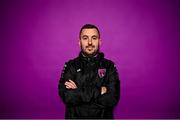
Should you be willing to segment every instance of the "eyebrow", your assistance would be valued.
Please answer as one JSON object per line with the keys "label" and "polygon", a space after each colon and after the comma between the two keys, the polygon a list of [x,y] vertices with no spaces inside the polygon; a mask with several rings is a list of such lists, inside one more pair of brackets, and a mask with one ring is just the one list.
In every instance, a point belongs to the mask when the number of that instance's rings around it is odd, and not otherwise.
{"label": "eyebrow", "polygon": [[92,37],[99,37],[97,35],[93,35]]}
{"label": "eyebrow", "polygon": [[83,35],[82,37],[89,37],[87,35]]}
{"label": "eyebrow", "polygon": [[[86,37],[90,37],[88,35],[85,35],[81,36],[82,38]],[[94,35],[91,37],[97,37],[98,39],[98,35]]]}

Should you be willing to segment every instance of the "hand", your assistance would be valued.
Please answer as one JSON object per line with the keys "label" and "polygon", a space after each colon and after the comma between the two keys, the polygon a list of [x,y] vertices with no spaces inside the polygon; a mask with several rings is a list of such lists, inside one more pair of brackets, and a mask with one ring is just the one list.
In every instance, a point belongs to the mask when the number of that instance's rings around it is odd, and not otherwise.
{"label": "hand", "polygon": [[102,86],[101,89],[101,95],[106,93],[107,92],[107,88],[104,86]]}
{"label": "hand", "polygon": [[75,83],[71,80],[67,81],[65,83],[66,88],[69,89],[76,89],[77,87]]}

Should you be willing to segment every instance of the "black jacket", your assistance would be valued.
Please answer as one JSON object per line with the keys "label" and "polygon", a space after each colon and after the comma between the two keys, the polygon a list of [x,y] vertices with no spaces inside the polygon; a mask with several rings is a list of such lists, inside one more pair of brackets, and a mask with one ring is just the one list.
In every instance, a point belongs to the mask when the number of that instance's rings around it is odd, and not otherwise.
{"label": "black jacket", "polygon": [[[119,99],[120,91],[120,82],[118,76],[118,74],[113,62],[104,58],[104,54],[99,52],[96,56],[92,57],[85,57],[80,51],[79,57],[76,58],[66,63],[65,64],[59,83],[58,87],[59,89],[59,94],[66,106],[66,110],[65,117],[66,119],[73,118],[73,119],[78,118],[113,118],[113,110],[114,106],[118,103]],[[77,87],[76,89],[67,89],[64,84],[64,83],[70,79],[72,80],[76,83]],[[101,95],[101,86],[106,86],[107,90],[107,93]]]}

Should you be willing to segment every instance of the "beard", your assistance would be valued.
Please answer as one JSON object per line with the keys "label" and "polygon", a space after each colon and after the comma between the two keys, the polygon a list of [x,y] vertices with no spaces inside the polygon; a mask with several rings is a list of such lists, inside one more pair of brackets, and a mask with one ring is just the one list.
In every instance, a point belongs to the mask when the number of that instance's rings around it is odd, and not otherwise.
{"label": "beard", "polygon": [[[81,51],[84,55],[88,57],[92,57],[96,55],[98,52],[99,54],[99,44],[97,49],[98,50],[96,50],[92,53],[90,54],[85,51],[82,46],[81,44]],[[93,45],[89,45],[84,48],[87,49],[90,47],[95,48],[95,46]]]}

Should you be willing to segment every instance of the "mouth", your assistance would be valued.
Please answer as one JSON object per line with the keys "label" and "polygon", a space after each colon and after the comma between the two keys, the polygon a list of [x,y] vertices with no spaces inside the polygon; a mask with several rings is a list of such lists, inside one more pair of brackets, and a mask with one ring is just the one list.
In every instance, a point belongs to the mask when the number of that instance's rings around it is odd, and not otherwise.
{"label": "mouth", "polygon": [[86,50],[90,52],[92,52],[95,47],[96,46],[91,45],[90,46],[86,46]]}
{"label": "mouth", "polygon": [[92,51],[93,49],[93,47],[88,47],[88,49],[87,47],[88,51]]}
{"label": "mouth", "polygon": [[86,46],[86,48],[94,48],[96,46]]}

